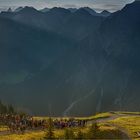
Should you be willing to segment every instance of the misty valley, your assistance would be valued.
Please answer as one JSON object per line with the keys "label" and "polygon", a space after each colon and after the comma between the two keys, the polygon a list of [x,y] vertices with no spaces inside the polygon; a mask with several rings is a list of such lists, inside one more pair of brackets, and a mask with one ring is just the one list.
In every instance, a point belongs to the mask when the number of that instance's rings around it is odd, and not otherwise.
{"label": "misty valley", "polygon": [[[6,11],[1,11],[0,16],[0,105],[0,121],[4,127],[0,128],[0,136],[4,134],[8,134],[7,129],[13,132],[22,132],[25,128],[38,139],[45,135],[44,139],[58,138],[73,139],[92,139],[90,138],[99,139],[127,139],[140,138],[140,61],[140,1],[136,0],[133,2],[125,5],[122,9],[115,12],[110,12],[106,10],[99,13],[89,7],[73,8],[64,8],[60,7],[46,8],[39,10],[33,7],[27,6],[23,7],[19,7],[14,10],[10,8]],[[48,132],[33,132],[29,129],[40,130],[45,129],[47,125]],[[135,119],[138,123],[132,133],[129,129],[130,125],[134,126]],[[17,121],[18,127],[10,123],[11,120]],[[23,124],[23,119],[25,124],[20,127],[19,124]],[[9,138],[2,136],[3,140]],[[126,121],[130,121],[128,127]],[[111,130],[112,135],[108,135]],[[118,134],[116,138],[116,133]]]}

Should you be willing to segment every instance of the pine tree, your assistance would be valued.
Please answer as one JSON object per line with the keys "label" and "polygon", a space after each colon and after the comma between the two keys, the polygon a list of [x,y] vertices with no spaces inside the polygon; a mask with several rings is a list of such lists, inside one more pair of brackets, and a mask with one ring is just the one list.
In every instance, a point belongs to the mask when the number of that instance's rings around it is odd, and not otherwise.
{"label": "pine tree", "polygon": [[67,139],[74,139],[75,137],[74,133],[72,129],[65,129],[64,138]]}
{"label": "pine tree", "polygon": [[87,134],[87,138],[92,139],[96,139],[97,137],[97,133],[99,128],[96,122],[94,122],[89,129]]}
{"label": "pine tree", "polygon": [[69,130],[67,129],[65,129],[64,137],[65,139],[69,139]]}
{"label": "pine tree", "polygon": [[83,139],[84,137],[83,132],[82,134],[81,130],[78,130],[78,132],[76,138],[77,139]]}
{"label": "pine tree", "polygon": [[7,112],[7,106],[5,105],[0,101],[0,113],[2,114],[6,114]]}
{"label": "pine tree", "polygon": [[48,126],[46,134],[44,138],[45,139],[53,139],[54,138],[54,134],[53,130],[54,132],[53,127],[53,122],[51,118],[49,118],[48,122]]}
{"label": "pine tree", "polygon": [[16,109],[12,106],[14,105],[9,104],[11,105],[4,104],[0,99],[0,114],[8,114],[6,113],[11,114],[13,114],[18,113],[14,110]]}
{"label": "pine tree", "polygon": [[7,113],[12,114],[16,113],[15,112],[14,107],[12,105],[8,105],[7,108]]}

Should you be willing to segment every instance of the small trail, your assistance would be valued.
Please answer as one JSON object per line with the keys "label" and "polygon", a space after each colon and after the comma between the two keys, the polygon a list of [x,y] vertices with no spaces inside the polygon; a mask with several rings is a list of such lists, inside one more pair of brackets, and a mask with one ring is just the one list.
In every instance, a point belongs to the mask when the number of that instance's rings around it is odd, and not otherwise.
{"label": "small trail", "polygon": [[117,115],[114,115],[110,117],[105,118],[101,118],[93,120],[88,121],[88,124],[91,124],[95,122],[99,123],[103,123],[109,121],[114,120],[118,118],[127,116],[129,115],[121,115],[115,114]]}
{"label": "small trail", "polygon": [[122,137],[123,139],[132,140],[132,139],[129,135],[127,131],[126,129],[125,131],[125,129],[121,127],[116,124],[112,124],[107,121],[109,121],[114,120],[118,118],[125,117],[140,116],[140,115],[133,114],[135,115],[131,114],[116,114],[116,115],[106,118],[101,118],[94,120],[92,120],[88,121],[88,124],[91,124],[96,122],[99,123],[105,123],[109,126],[115,127],[120,131],[122,132]]}
{"label": "small trail", "polygon": [[116,128],[120,131],[122,132],[122,137],[123,139],[132,140],[132,139],[129,135],[127,131],[123,128],[115,124],[106,123],[108,124],[108,125]]}
{"label": "small trail", "polygon": [[93,120],[88,121],[88,124],[90,124],[94,122],[101,123],[102,123],[113,120],[118,119],[116,118],[127,117],[140,116],[140,115],[137,115],[133,114],[135,115],[131,114],[113,114],[115,115],[105,118],[101,118]]}

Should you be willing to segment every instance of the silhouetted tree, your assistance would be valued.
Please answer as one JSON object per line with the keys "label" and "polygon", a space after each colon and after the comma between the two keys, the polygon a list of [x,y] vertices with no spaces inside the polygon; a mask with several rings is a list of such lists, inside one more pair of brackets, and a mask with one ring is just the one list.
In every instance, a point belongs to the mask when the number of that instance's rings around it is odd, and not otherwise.
{"label": "silhouetted tree", "polygon": [[4,104],[0,99],[0,114],[20,114],[18,115],[23,114],[25,115],[23,116],[28,115],[26,113],[22,111],[23,112],[16,111],[13,105],[9,104],[10,105]]}
{"label": "silhouetted tree", "polygon": [[7,112],[7,106],[5,105],[0,101],[0,113],[2,114],[6,114]]}
{"label": "silhouetted tree", "polygon": [[65,129],[64,136],[65,139],[74,139],[75,137],[74,133],[72,129],[67,129],[69,128]]}
{"label": "silhouetted tree", "polygon": [[94,122],[90,127],[87,134],[87,138],[92,139],[98,138],[97,137],[97,133],[99,128],[96,122]]}
{"label": "silhouetted tree", "polygon": [[84,139],[84,134],[80,131],[82,130],[78,130],[78,132],[76,138],[77,139]]}
{"label": "silhouetted tree", "polygon": [[8,105],[7,108],[7,113],[12,114],[16,113],[15,112],[14,107],[12,105]]}
{"label": "silhouetted tree", "polygon": [[48,126],[45,137],[43,138],[46,139],[53,139],[54,138],[54,134],[53,130],[54,132],[53,127],[53,122],[51,118],[49,118],[48,121]]}

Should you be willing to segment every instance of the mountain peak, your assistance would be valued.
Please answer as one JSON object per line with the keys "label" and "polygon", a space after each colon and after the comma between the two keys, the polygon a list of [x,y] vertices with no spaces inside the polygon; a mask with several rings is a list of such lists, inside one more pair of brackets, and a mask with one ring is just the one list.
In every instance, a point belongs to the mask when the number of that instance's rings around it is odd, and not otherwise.
{"label": "mountain peak", "polygon": [[77,8],[68,8],[69,11],[73,13],[77,11]]}
{"label": "mountain peak", "polygon": [[140,5],[140,0],[136,0],[132,3],[130,4],[136,4]]}
{"label": "mountain peak", "polygon": [[100,13],[102,16],[109,16],[111,13],[109,11],[105,10]]}
{"label": "mountain peak", "polygon": [[75,13],[75,14],[82,15],[89,15],[87,16],[91,15],[86,9],[82,8],[78,9]]}
{"label": "mountain peak", "polygon": [[137,16],[135,15],[140,14],[140,0],[135,0],[135,1],[131,3],[126,5],[121,11],[124,12],[125,15]]}
{"label": "mountain peak", "polygon": [[19,11],[20,12],[29,14],[27,13],[30,13],[39,12],[35,9],[36,8],[26,6]]}
{"label": "mountain peak", "polygon": [[22,10],[23,8],[24,7],[19,7],[17,8],[16,8],[14,12],[18,12]]}
{"label": "mountain peak", "polygon": [[136,0],[133,2],[128,4],[123,8],[125,9],[135,7],[140,7],[140,0]]}
{"label": "mountain peak", "polygon": [[100,13],[111,13],[109,11],[105,10]]}
{"label": "mountain peak", "polygon": [[12,12],[12,9],[10,8],[6,11],[8,12]]}
{"label": "mountain peak", "polygon": [[46,7],[40,10],[42,12],[48,12],[50,9]]}
{"label": "mountain peak", "polygon": [[133,2],[140,2],[140,0],[136,0]]}
{"label": "mountain peak", "polygon": [[92,15],[97,15],[96,11],[95,11],[92,9],[88,7],[83,7],[79,9],[83,9],[87,11]]}
{"label": "mountain peak", "polygon": [[69,13],[71,12],[67,9],[60,7],[55,7],[51,9],[48,11],[52,12],[65,13]]}

